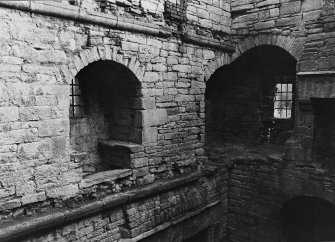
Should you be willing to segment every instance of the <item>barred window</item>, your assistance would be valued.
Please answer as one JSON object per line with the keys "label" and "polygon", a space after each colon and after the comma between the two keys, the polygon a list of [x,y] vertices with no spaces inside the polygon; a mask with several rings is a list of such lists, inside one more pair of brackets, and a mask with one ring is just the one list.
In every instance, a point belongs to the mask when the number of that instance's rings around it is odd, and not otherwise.
{"label": "barred window", "polygon": [[79,86],[79,82],[78,78],[75,78],[71,80],[70,88],[71,86],[70,95],[70,117],[80,117],[82,114],[81,98],[81,94]]}
{"label": "barred window", "polygon": [[291,118],[292,114],[293,93],[293,84],[291,83],[277,83],[275,88],[274,103],[274,118],[280,118],[287,119]]}

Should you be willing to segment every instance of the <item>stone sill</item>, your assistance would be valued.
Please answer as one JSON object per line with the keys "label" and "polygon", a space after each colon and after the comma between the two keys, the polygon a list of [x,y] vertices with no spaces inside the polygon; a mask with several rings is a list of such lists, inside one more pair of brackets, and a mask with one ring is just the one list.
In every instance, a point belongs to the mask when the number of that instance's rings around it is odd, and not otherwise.
{"label": "stone sill", "polygon": [[111,140],[100,140],[102,139],[98,140],[98,144],[103,147],[114,149],[122,149],[126,148],[129,152],[130,153],[137,153],[143,151],[144,151],[144,149],[142,145],[135,143],[123,141]]}
{"label": "stone sill", "polygon": [[85,217],[90,216],[105,210],[151,196],[169,191],[196,181],[205,176],[210,176],[217,172],[218,168],[212,168],[193,173],[187,176],[165,181],[158,181],[145,187],[135,189],[120,193],[114,194],[86,204],[84,204],[76,208],[64,211],[56,211],[50,214],[44,215],[38,217],[19,220],[1,226],[0,235],[0,242],[8,241],[17,241],[19,238],[28,237],[56,226],[61,226],[81,219]]}
{"label": "stone sill", "polygon": [[98,172],[94,174],[88,176],[79,183],[79,188],[86,188],[103,183],[111,183],[117,179],[124,178],[132,175],[132,170],[130,169],[115,169],[117,170],[112,170],[108,171]]}

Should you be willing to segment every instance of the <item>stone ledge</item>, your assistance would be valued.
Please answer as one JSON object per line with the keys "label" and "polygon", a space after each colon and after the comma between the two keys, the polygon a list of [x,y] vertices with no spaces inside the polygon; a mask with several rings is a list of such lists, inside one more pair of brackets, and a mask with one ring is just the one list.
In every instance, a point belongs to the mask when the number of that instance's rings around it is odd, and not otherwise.
{"label": "stone ledge", "polygon": [[87,188],[98,184],[105,183],[110,183],[116,180],[117,179],[127,177],[132,175],[132,170],[130,169],[115,169],[117,170],[112,170],[108,171],[98,172],[88,176],[79,183],[79,188]]}
{"label": "stone ledge", "polygon": [[111,140],[98,140],[99,145],[110,148],[122,149],[126,148],[130,153],[135,153],[140,152],[144,150],[144,148],[142,145],[130,142],[121,141]]}
{"label": "stone ledge", "polygon": [[196,44],[201,46],[213,48],[232,53],[235,52],[235,46],[232,45],[212,38],[210,38],[203,36],[198,35],[188,32],[186,33],[184,33],[182,40],[189,43]]}
{"label": "stone ledge", "polygon": [[0,242],[8,241],[15,241],[23,237],[32,235],[36,233],[41,232],[55,226],[61,226],[66,224],[97,213],[126,203],[131,202],[150,196],[162,193],[196,181],[205,176],[213,175],[218,169],[209,169],[194,173],[184,177],[177,178],[171,181],[158,181],[146,187],[121,193],[114,194],[95,201],[80,206],[80,207],[65,211],[58,211],[42,216],[28,219],[24,219],[3,225],[0,231]]}
{"label": "stone ledge", "polygon": [[315,71],[311,72],[301,72],[297,73],[297,76],[307,76],[322,75],[335,75],[335,71]]}

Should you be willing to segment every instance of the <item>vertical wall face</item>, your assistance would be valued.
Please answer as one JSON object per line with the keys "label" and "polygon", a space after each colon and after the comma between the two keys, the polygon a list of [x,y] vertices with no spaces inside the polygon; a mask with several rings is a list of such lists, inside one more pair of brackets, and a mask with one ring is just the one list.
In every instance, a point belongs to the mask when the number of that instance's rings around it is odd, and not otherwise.
{"label": "vertical wall face", "polygon": [[212,35],[217,38],[221,35],[221,38],[230,33],[231,18],[230,9],[230,1],[226,0],[203,0],[199,1],[189,1],[187,5],[186,15],[187,17],[187,23],[194,27],[188,26],[190,31],[194,31],[198,34],[208,36],[208,34]]}
{"label": "vertical wall face", "polygon": [[[2,73],[0,85],[1,147],[1,167],[0,210],[5,212],[3,218],[11,218],[16,210],[23,208],[34,210],[41,205],[51,208],[50,201],[57,200],[63,205],[63,201],[75,197],[82,192],[89,197],[102,184],[108,182],[109,188],[103,190],[102,195],[119,191],[128,185],[152,183],[155,179],[171,177],[194,172],[206,158],[204,154],[205,110],[204,94],[205,90],[205,73],[209,65],[218,67],[216,60],[220,58],[222,64],[229,62],[229,55],[219,50],[188,43],[174,37],[160,37],[165,30],[161,26],[151,29],[142,23],[140,30],[146,29],[151,35],[135,33],[53,17],[48,17],[0,7],[1,27],[1,67]],[[105,139],[123,142],[121,146],[128,152],[127,166],[123,167],[121,179],[111,168],[101,167],[98,139]],[[70,98],[71,80],[77,77],[81,91],[83,106],[83,116],[71,119],[70,114]],[[55,2],[42,3],[36,2],[31,5],[58,9],[77,14],[78,7]],[[83,16],[101,16],[83,10]],[[115,17],[111,11],[107,18],[112,21]],[[117,23],[126,25],[120,17]],[[21,5],[29,7],[29,3]],[[113,143],[113,147],[120,145]]]}

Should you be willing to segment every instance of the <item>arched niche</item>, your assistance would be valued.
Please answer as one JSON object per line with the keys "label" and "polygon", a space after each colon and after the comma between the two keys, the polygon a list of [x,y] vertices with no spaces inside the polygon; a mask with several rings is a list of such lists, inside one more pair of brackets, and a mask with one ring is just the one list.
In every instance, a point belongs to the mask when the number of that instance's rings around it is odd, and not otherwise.
{"label": "arched niche", "polygon": [[132,72],[132,71],[122,64],[109,60],[100,60],[91,63],[78,72],[75,78],[71,80],[70,108],[69,112],[70,116],[70,143],[72,151],[82,157],[80,161],[84,174],[90,174],[99,171],[121,168],[132,168],[131,157],[132,150],[128,147],[139,145],[142,141],[141,102],[142,95],[140,82]]}
{"label": "arched niche", "polygon": [[282,48],[276,46],[266,45],[262,45],[248,50],[232,63],[224,66],[216,70],[206,84],[206,141],[207,145],[214,142],[225,143],[237,143],[252,144],[275,143],[283,144],[286,139],[290,136],[289,131],[293,128],[294,106],[294,90],[296,71],[296,62],[295,58]]}

